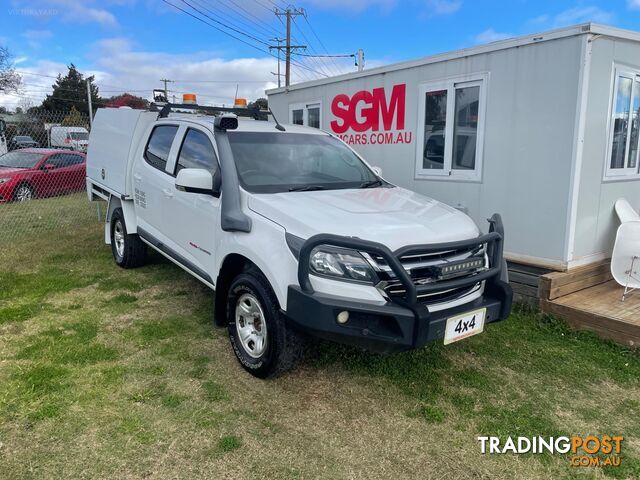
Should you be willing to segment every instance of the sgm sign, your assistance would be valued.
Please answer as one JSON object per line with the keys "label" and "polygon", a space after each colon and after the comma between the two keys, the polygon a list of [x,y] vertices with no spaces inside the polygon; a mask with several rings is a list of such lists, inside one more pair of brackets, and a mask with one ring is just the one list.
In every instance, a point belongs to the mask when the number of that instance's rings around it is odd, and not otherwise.
{"label": "sgm sign", "polygon": [[[331,112],[337,119],[330,122],[331,130],[347,143],[363,145],[372,144],[403,144],[412,142],[412,132],[404,131],[405,123],[406,84],[394,85],[388,98],[384,87],[375,88],[371,91],[366,90],[358,91],[350,97],[345,94],[340,94],[334,97],[331,106]],[[350,130],[356,133],[346,133]]]}

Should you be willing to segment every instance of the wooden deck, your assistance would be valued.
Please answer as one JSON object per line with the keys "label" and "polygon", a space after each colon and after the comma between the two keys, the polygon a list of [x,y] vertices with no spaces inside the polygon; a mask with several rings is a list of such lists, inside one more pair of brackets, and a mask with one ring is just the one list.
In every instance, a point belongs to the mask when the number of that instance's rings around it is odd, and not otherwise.
{"label": "wooden deck", "polygon": [[587,330],[626,346],[640,347],[640,291],[632,292],[623,303],[621,299],[623,288],[610,278],[608,261],[563,273],[557,272],[542,276],[540,284],[540,306],[542,311],[562,318],[575,329]]}

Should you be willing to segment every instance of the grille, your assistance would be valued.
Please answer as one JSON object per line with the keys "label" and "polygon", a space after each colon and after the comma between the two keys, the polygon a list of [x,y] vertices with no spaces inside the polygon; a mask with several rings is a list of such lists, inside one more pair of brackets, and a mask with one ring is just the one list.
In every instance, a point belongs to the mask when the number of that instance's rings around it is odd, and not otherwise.
{"label": "grille", "polygon": [[[455,278],[472,277],[488,268],[488,262],[483,243],[469,248],[437,252],[419,252],[401,256],[399,260],[410,276],[416,286],[435,283]],[[406,290],[383,258],[376,255],[368,255],[368,259],[377,271],[381,280],[377,287],[390,299],[399,298],[405,295]],[[470,294],[480,288],[480,282],[459,288],[447,289],[418,295],[418,300],[423,303],[434,304],[451,301]],[[478,264],[477,260],[481,260],[481,267],[463,268],[445,275],[441,272],[450,270],[443,267],[454,265],[467,265]]]}

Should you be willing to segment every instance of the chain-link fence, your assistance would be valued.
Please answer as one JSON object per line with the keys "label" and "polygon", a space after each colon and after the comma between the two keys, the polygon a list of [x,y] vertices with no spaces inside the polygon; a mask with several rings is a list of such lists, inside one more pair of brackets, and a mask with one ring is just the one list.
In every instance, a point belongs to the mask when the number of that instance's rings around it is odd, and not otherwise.
{"label": "chain-link fence", "polygon": [[68,112],[33,112],[0,115],[0,194],[0,247],[18,241],[23,242],[35,235],[43,235],[53,231],[99,221],[100,212],[94,203],[89,202],[85,193],[86,159],[90,125],[88,116],[74,110]]}

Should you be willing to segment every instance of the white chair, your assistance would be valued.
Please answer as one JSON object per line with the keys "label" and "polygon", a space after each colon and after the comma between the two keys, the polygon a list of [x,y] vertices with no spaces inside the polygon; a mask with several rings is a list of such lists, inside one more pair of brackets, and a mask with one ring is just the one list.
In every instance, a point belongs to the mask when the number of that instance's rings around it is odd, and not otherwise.
{"label": "white chair", "polygon": [[617,231],[615,243],[611,261],[611,273],[616,282],[625,287],[622,298],[623,302],[626,296],[634,290],[640,288],[640,216],[632,207],[626,199],[619,199],[615,205],[615,210],[621,222],[621,224]]}

